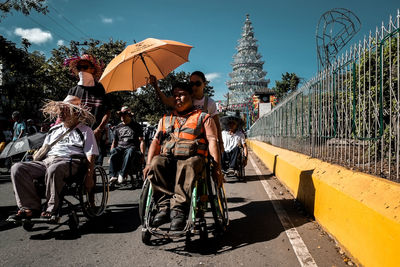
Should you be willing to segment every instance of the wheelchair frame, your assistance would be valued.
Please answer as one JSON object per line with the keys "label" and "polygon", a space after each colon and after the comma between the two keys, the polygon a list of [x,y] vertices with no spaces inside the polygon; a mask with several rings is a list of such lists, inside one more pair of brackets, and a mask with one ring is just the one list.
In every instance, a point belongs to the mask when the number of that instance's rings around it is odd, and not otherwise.
{"label": "wheelchair frame", "polygon": [[201,242],[207,240],[208,236],[208,230],[205,214],[208,210],[208,204],[210,204],[211,213],[214,220],[213,236],[219,236],[224,232],[229,224],[229,218],[226,195],[223,185],[218,187],[217,182],[211,177],[212,170],[212,166],[207,159],[203,176],[195,182],[195,185],[192,191],[191,202],[188,219],[184,230],[171,232],[167,227],[154,227],[151,225],[154,218],[157,213],[157,208],[152,195],[152,187],[150,181],[146,179],[143,186],[139,204],[139,213],[142,225],[142,242],[149,245],[152,235],[162,238],[174,238],[186,236],[187,242],[194,234],[199,233]]}
{"label": "wheelchair frame", "polygon": [[240,145],[238,146],[240,151],[238,156],[236,160],[236,168],[238,172],[237,175],[227,175],[226,173],[226,177],[238,177],[236,178],[242,181],[246,180],[245,179],[245,167],[243,163],[244,154],[244,150],[243,146]]}
{"label": "wheelchair frame", "polygon": [[243,163],[244,154],[244,150],[243,146],[239,146],[240,148],[240,152],[238,157],[237,160],[238,175],[238,179],[244,181],[245,179],[245,167]]}
{"label": "wheelchair frame", "polygon": [[[79,228],[79,219],[78,212],[81,211],[85,217],[90,220],[100,216],[103,214],[106,208],[108,200],[109,190],[108,179],[105,170],[100,166],[95,166],[94,170],[95,186],[89,194],[84,185],[84,173],[85,167],[81,167],[77,174],[70,176],[65,180],[65,184],[60,194],[59,206],[56,209],[56,215],[50,219],[36,218],[19,220],[14,223],[22,223],[23,228],[28,231],[32,231],[34,224],[56,224],[60,226],[67,223],[71,231],[76,232]],[[44,184],[39,184],[37,187],[38,193],[42,199],[43,198],[44,192],[43,188],[39,188]],[[68,214],[68,220],[60,224],[61,218],[64,214]],[[99,200],[99,203],[95,203],[96,208],[91,207],[90,200],[92,197],[94,201]],[[78,201],[78,204],[74,204],[65,197],[71,196],[73,200]]]}

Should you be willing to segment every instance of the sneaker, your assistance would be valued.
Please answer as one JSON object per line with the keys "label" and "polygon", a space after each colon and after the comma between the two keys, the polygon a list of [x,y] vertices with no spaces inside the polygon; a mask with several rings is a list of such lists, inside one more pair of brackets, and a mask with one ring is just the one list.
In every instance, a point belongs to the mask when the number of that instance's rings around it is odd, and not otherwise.
{"label": "sneaker", "polygon": [[126,181],[126,177],[125,179],[121,174],[118,176],[118,184],[121,184],[125,182]]}
{"label": "sneaker", "polygon": [[235,170],[233,168],[229,168],[227,172],[229,175],[234,175],[235,174]]}
{"label": "sneaker", "polygon": [[118,178],[114,176],[115,177],[111,177],[109,183],[111,184],[115,183],[118,179]]}

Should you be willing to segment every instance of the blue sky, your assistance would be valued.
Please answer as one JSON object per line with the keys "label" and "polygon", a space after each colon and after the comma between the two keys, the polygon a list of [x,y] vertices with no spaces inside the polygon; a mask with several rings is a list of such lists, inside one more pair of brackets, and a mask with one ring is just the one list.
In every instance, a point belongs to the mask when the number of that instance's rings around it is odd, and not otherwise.
{"label": "blue sky", "polygon": [[123,40],[130,44],[135,40],[140,41],[149,37],[174,40],[194,46],[189,57],[190,62],[186,63],[176,70],[190,72],[201,69],[206,74],[216,92],[214,99],[223,99],[228,90],[225,84],[232,69],[231,62],[236,50],[237,41],[240,37],[246,14],[250,14],[250,18],[259,47],[259,52],[265,62],[264,69],[267,73],[266,78],[271,80],[269,87],[273,87],[283,72],[293,72],[306,80],[312,78],[317,71],[315,32],[319,18],[324,12],[334,8],[343,7],[351,10],[360,18],[362,25],[361,30],[350,43],[354,43],[383,23],[388,24],[389,15],[396,16],[400,4],[399,0],[338,0],[334,1],[322,0],[312,0],[308,1],[292,0],[271,1],[267,0],[209,0],[198,1],[170,0],[149,0],[145,1],[127,0],[102,1],[62,0],[48,0],[50,13],[45,15],[32,12],[30,18],[15,12],[0,22],[0,34],[20,45],[21,36],[28,38],[33,44],[29,51],[38,50],[49,56],[51,50],[61,43],[67,43],[71,40],[82,41],[87,37],[107,41],[111,38],[115,40]]}

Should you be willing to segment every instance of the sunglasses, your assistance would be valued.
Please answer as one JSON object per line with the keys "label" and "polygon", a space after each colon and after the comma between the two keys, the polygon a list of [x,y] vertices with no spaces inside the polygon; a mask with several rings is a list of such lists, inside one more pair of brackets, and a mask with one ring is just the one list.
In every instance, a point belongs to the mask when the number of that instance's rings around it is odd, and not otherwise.
{"label": "sunglasses", "polygon": [[196,81],[194,82],[189,82],[189,86],[191,87],[195,86],[198,87],[202,85],[202,82],[200,81]]}
{"label": "sunglasses", "polygon": [[77,70],[88,70],[86,69],[93,68],[89,65],[77,65]]}
{"label": "sunglasses", "polygon": [[124,116],[129,114],[129,112],[120,112],[120,116]]}

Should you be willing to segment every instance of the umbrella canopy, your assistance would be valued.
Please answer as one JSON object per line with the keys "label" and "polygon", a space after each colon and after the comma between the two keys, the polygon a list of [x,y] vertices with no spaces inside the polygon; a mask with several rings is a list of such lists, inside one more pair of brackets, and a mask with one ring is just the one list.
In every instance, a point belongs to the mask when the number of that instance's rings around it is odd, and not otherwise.
{"label": "umbrella canopy", "polygon": [[168,75],[169,73],[182,64],[188,61],[188,56],[192,46],[184,44],[179,42],[167,40],[160,40],[152,38],[148,38],[138,43],[130,45],[110,62],[105,69],[100,79],[100,81],[104,87],[107,93],[115,91],[131,91],[147,84],[149,75],[154,75],[157,79],[161,79]]}
{"label": "umbrella canopy", "polygon": [[32,149],[36,149],[42,146],[43,143],[46,136],[46,134],[42,133],[37,133],[32,135],[23,137],[9,143],[6,146],[0,155],[0,158],[7,158],[27,151]]}
{"label": "umbrella canopy", "polygon": [[235,116],[225,116],[220,118],[220,122],[222,130],[229,130],[229,126],[228,125],[230,121],[234,121],[237,122],[238,126],[238,129],[240,129],[242,128],[244,124],[243,120],[239,117]]}

